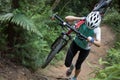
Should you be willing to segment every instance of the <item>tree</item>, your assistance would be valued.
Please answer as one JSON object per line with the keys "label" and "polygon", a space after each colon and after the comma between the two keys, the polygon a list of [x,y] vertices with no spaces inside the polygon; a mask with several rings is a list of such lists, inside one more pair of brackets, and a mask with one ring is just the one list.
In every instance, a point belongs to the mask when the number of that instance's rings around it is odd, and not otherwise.
{"label": "tree", "polygon": [[14,26],[20,27],[18,26],[22,27],[27,30],[38,33],[39,34],[40,34],[38,30],[37,32],[36,26],[28,19],[27,20],[27,16],[26,18],[23,14],[17,12],[17,10],[15,9],[19,8],[19,0],[12,0],[11,3],[12,7],[11,5],[11,12],[10,13],[6,13],[6,14],[0,16],[0,22],[2,23],[6,22],[4,23],[8,24],[7,30],[8,34],[8,38],[9,44],[8,42],[9,46],[13,46],[14,36],[15,32],[14,34],[15,30],[14,32]]}
{"label": "tree", "polygon": [[52,10],[54,10],[57,6],[59,4],[60,0],[55,0],[55,1],[52,6]]}

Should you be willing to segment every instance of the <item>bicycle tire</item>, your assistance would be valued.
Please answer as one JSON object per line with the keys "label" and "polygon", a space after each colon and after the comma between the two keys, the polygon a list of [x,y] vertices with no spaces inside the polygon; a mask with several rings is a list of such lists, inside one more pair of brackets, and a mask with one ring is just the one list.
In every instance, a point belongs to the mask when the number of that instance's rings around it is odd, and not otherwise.
{"label": "bicycle tire", "polygon": [[61,41],[63,39],[63,35],[60,35],[53,43],[51,46],[51,48],[52,50],[56,48],[57,45],[58,47],[58,45]]}
{"label": "bicycle tire", "polygon": [[[46,67],[51,61],[55,56],[62,48],[62,47],[66,45],[64,42],[66,41],[62,38],[60,38],[56,41],[55,41],[54,45],[56,45],[56,47],[55,48],[51,50],[44,63],[41,67],[42,68],[46,68]],[[57,43],[60,42],[59,44]]]}

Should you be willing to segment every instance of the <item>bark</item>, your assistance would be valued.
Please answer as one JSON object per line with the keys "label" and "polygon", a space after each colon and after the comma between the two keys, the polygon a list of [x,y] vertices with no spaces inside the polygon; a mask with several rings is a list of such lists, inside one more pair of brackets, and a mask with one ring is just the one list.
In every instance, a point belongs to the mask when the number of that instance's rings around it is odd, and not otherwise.
{"label": "bark", "polygon": [[8,45],[9,47],[13,47],[14,46],[14,42],[15,32],[13,25],[14,26],[13,24],[9,23],[8,26],[7,30],[8,38],[7,36],[8,41]]}
{"label": "bark", "polygon": [[12,0],[12,8],[14,9],[19,8],[19,0]]}

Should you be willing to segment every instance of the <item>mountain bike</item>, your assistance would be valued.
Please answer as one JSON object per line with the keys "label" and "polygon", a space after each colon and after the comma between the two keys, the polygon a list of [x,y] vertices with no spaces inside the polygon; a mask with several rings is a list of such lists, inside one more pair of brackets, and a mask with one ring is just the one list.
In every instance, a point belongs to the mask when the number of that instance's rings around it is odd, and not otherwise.
{"label": "mountain bike", "polygon": [[[45,61],[41,67],[41,68],[45,68],[51,61],[55,56],[55,55],[61,51],[67,44],[72,38],[71,37],[70,33],[73,32],[79,36],[79,39],[83,40],[87,40],[87,37],[82,34],[76,30],[78,29],[76,28],[80,28],[78,27],[85,22],[85,17],[81,18],[83,19],[78,22],[77,23],[76,25],[72,26],[68,23],[66,22],[56,14],[55,15],[54,13],[53,18],[57,19],[60,23],[60,26],[64,28],[67,28],[70,29],[66,32],[62,32],[59,37],[55,40],[51,46],[51,50],[46,59],[45,60]],[[108,6],[111,2],[113,0],[100,0],[98,4],[96,4],[93,10],[94,11],[98,11],[102,14],[101,15],[105,14],[105,12]]]}
{"label": "mountain bike", "polygon": [[[61,49],[63,49],[71,39],[72,39],[70,34],[72,31],[78,35],[79,35],[79,38],[83,40],[86,40],[88,38],[86,37],[76,30],[76,28],[73,28],[77,26],[72,26],[68,23],[66,22],[57,15],[55,14],[54,13],[53,17],[60,21],[60,26],[65,27],[63,28],[71,29],[66,32],[62,32],[59,37],[55,40],[51,46],[51,50],[44,63],[42,66],[42,68],[45,68],[55,56],[55,55],[61,51]],[[84,21],[80,21],[83,23],[84,23]]]}

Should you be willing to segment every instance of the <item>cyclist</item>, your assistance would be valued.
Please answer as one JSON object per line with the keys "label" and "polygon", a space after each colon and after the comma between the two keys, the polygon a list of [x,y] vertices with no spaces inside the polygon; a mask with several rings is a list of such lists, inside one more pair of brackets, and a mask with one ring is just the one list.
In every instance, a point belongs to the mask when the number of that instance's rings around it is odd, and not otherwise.
{"label": "cyclist", "polygon": [[[78,51],[79,51],[79,55],[75,65],[75,73],[74,77],[71,78],[71,80],[77,80],[77,78],[81,70],[81,65],[88,55],[90,51],[91,45],[93,44],[99,47],[100,47],[101,41],[101,30],[100,26],[101,20],[101,16],[99,12],[97,11],[92,11],[92,12],[88,14],[88,15],[85,19],[85,23],[82,24],[78,29],[79,32],[88,37],[87,40],[84,40],[80,39],[78,35],[76,35],[76,36],[72,42],[68,50],[65,60],[65,66],[69,68],[67,69],[66,73],[66,76],[70,76],[71,72],[72,73],[74,66],[72,64],[73,57],[75,56]],[[76,21],[76,20],[80,20],[82,18],[80,17],[72,16],[68,16],[64,18],[69,22]]]}

